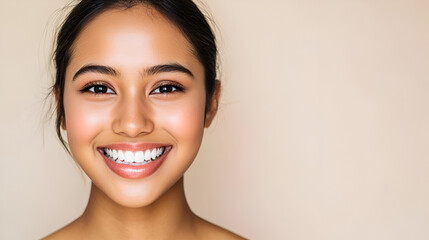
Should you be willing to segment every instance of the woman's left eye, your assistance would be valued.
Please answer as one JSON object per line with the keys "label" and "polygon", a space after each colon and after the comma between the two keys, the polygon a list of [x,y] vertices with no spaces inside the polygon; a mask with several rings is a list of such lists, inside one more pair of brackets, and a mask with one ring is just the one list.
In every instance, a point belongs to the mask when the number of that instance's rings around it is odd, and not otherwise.
{"label": "woman's left eye", "polygon": [[166,84],[168,85],[163,85],[158,87],[154,90],[151,92],[154,94],[167,94],[172,93],[178,91],[183,91],[183,89],[182,87],[170,84]]}

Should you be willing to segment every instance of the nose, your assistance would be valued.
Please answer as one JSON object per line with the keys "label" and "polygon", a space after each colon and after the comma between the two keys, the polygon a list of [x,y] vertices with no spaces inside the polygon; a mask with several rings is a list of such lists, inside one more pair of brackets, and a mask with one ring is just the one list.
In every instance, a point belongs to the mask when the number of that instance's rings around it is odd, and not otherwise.
{"label": "nose", "polygon": [[114,114],[114,120],[112,124],[112,128],[115,133],[124,136],[132,138],[148,134],[152,132],[154,128],[154,123],[152,120],[151,112],[149,108],[144,103],[144,101],[135,97],[128,97],[130,98],[122,99],[116,107],[116,109],[113,114]]}

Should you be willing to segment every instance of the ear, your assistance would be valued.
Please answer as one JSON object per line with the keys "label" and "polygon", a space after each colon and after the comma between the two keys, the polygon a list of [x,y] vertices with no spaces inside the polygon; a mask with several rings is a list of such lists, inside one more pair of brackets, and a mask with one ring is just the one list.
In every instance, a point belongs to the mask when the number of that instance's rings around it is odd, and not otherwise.
{"label": "ear", "polygon": [[205,123],[204,127],[207,128],[210,126],[217,112],[218,108],[219,101],[221,92],[221,83],[219,80],[215,80],[214,92],[213,93],[210,103],[209,107],[208,105],[207,107],[205,119]]}
{"label": "ear", "polygon": [[[55,87],[53,91],[55,98],[56,113],[58,117],[61,113],[59,107],[59,91],[57,87]],[[61,128],[64,130],[66,130],[66,126],[64,117],[66,116],[62,116],[61,123]]]}

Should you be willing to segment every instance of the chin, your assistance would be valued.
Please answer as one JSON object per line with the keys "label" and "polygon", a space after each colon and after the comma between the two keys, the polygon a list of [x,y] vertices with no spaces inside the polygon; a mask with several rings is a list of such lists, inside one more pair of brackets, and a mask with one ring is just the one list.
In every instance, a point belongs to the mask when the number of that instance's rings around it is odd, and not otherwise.
{"label": "chin", "polygon": [[158,198],[152,197],[144,197],[146,196],[141,197],[137,196],[129,198],[124,198],[124,196],[119,196],[118,198],[112,199],[114,201],[119,205],[126,208],[141,208],[149,206],[154,203],[157,199]]}
{"label": "chin", "polygon": [[[124,181],[119,182],[111,182],[111,184],[105,184],[98,187],[102,194],[108,198],[115,203],[123,207],[130,208],[140,208],[149,206],[153,204],[160,199],[171,190],[171,187],[165,186],[166,182],[157,182],[154,185],[153,182],[147,182],[143,183]],[[171,185],[175,186],[179,182],[180,179]]]}

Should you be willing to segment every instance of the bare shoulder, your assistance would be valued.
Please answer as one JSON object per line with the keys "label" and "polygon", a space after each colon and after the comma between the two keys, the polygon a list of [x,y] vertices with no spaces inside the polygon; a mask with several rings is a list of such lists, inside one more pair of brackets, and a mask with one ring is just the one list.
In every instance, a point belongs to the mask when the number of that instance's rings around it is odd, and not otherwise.
{"label": "bare shoulder", "polygon": [[225,240],[241,240],[246,239],[232,232],[212,223],[200,218],[198,218],[197,223],[198,235],[200,236],[199,239],[216,240],[222,239]]}
{"label": "bare shoulder", "polygon": [[44,240],[56,240],[81,239],[79,228],[79,222],[77,221],[75,221],[71,223],[58,230],[43,238],[41,239]]}

